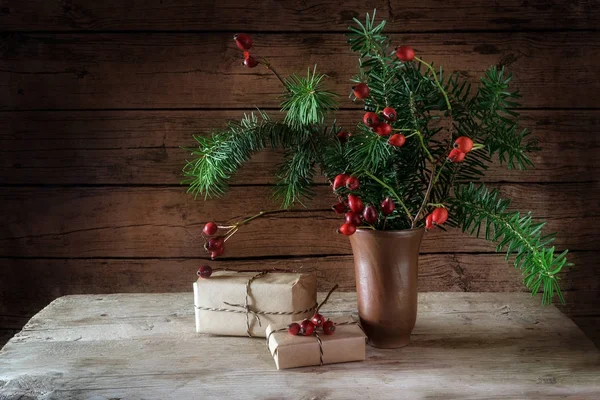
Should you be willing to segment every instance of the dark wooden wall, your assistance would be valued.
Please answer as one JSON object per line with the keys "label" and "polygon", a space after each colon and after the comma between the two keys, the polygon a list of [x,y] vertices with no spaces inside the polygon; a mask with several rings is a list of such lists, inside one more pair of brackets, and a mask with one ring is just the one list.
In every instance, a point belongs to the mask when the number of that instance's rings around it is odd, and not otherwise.
{"label": "dark wooden wall", "polygon": [[[191,135],[234,119],[257,106],[277,115],[279,82],[262,69],[248,70],[240,66],[240,55],[231,38],[236,31],[253,33],[258,54],[269,57],[282,73],[302,72],[315,63],[329,76],[332,90],[345,95],[357,64],[345,41],[344,34],[351,18],[376,8],[398,43],[411,43],[420,55],[476,81],[484,69],[495,64],[509,66],[523,95],[523,124],[539,135],[543,150],[534,157],[538,169],[520,173],[494,167],[485,181],[513,198],[516,208],[535,210],[535,215],[548,221],[548,230],[558,231],[557,248],[571,248],[571,260],[578,265],[560,276],[568,303],[563,309],[591,336],[598,337],[600,321],[598,251],[600,218],[598,116],[600,42],[597,28],[600,11],[597,1],[506,0],[498,3],[468,0],[376,1],[257,1],[223,0],[203,3],[195,0],[29,0],[0,0],[0,199],[0,330],[5,337],[21,327],[28,317],[58,295],[81,293],[190,290],[197,266],[206,260],[198,234],[207,219],[224,220],[263,209],[270,196],[271,174],[278,155],[260,154],[239,174],[227,198],[207,202],[193,201],[179,184],[181,168],[186,155],[178,146],[193,144]],[[335,282],[350,291],[355,283],[348,240],[334,233],[340,219],[326,211],[332,201],[327,186],[318,186],[319,196],[308,209],[291,212],[288,218],[272,217],[254,224],[233,240],[224,259],[212,266],[251,268],[276,265],[317,268],[322,290]],[[522,291],[521,276],[488,243],[455,232],[427,234],[422,251],[420,286],[421,291]],[[338,120],[351,125],[361,117],[360,110],[343,96]]]}

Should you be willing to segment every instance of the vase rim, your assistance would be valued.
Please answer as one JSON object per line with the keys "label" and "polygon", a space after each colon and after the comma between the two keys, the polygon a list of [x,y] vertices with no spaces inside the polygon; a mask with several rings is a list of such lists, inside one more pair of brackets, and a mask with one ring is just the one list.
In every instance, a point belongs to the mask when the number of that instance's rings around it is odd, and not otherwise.
{"label": "vase rim", "polygon": [[398,230],[375,230],[363,228],[357,228],[355,233],[365,233],[383,235],[391,235],[404,236],[413,235],[418,233],[424,230],[424,227],[419,227],[417,228],[413,228]]}

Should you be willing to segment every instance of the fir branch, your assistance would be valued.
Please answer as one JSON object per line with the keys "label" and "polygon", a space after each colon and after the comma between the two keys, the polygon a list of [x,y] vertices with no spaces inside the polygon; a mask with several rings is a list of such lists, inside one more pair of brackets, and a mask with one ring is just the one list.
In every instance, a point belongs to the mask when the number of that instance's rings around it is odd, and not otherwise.
{"label": "fir branch", "polygon": [[313,159],[313,151],[312,144],[307,143],[292,149],[286,149],[284,156],[285,161],[279,166],[277,174],[278,178],[278,182],[274,192],[274,197],[282,201],[281,208],[288,208],[296,202],[304,206],[302,200],[311,198],[315,194],[311,187],[315,173]]}
{"label": "fir branch", "polygon": [[479,237],[481,228],[485,228],[485,236],[486,240],[498,242],[496,251],[506,250],[506,259],[515,254],[514,265],[523,271],[525,285],[535,294],[541,287],[543,291],[542,301],[545,305],[550,303],[555,292],[564,304],[564,300],[559,287],[557,275],[563,267],[571,265],[566,259],[567,249],[558,255],[554,255],[555,247],[545,247],[554,241],[555,234],[541,236],[541,230],[545,223],[533,223],[531,213],[523,215],[515,211],[507,211],[511,201],[505,199],[501,199],[497,190],[490,191],[482,185],[478,187],[472,184],[455,190],[455,198],[451,202],[453,208],[452,212],[456,223],[462,227],[463,232],[474,234]]}

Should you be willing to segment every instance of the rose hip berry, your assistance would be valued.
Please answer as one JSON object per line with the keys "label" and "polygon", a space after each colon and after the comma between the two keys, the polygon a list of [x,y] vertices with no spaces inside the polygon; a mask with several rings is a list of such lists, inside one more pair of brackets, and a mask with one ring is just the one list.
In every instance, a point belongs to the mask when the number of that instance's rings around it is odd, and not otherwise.
{"label": "rose hip berry", "polygon": [[327,335],[331,335],[335,332],[336,328],[334,323],[330,320],[329,320],[324,323],[322,328],[324,333]]}
{"label": "rose hip berry", "polygon": [[351,212],[346,213],[345,216],[346,223],[349,223],[358,226],[361,224],[361,214],[358,212],[349,211]]}
{"label": "rose hip berry", "polygon": [[358,189],[360,184],[358,178],[354,177],[355,176],[351,176],[347,178],[346,183],[346,187],[350,190],[356,190]]}
{"label": "rose hip berry", "polygon": [[384,117],[387,121],[392,122],[396,120],[397,116],[396,110],[394,108],[390,107],[387,107],[383,109],[382,113]]}
{"label": "rose hip berry", "polygon": [[408,62],[413,60],[415,56],[415,53],[411,46],[399,46],[396,50],[396,54],[398,58],[402,61]]}
{"label": "rose hip berry", "polygon": [[224,237],[220,236],[209,239],[206,247],[208,251],[215,251],[224,248]]}
{"label": "rose hip berry", "polygon": [[386,123],[378,123],[374,128],[375,133],[380,136],[389,136],[392,132],[392,128],[390,124]]}
{"label": "rose hip berry", "polygon": [[362,201],[359,196],[353,194],[349,194],[351,195],[348,195],[348,205],[351,211],[358,212],[356,213],[360,213],[364,210],[364,205]]}
{"label": "rose hip berry", "polygon": [[301,329],[301,328],[300,324],[296,323],[292,323],[288,325],[288,333],[292,335],[297,335],[300,333]]}
{"label": "rose hip berry", "polygon": [[309,336],[313,334],[315,329],[315,325],[310,320],[306,319],[300,324],[300,330],[301,334],[305,336]]}
{"label": "rose hip berry", "polygon": [[206,235],[210,236],[214,235],[217,231],[218,229],[217,225],[213,222],[209,222],[204,226],[203,231]]}
{"label": "rose hip berry", "polygon": [[465,136],[460,136],[462,137],[457,138],[454,144],[454,149],[456,149],[465,154],[471,151],[473,147],[473,142],[470,138]]}
{"label": "rose hip berry", "polygon": [[209,266],[202,266],[198,268],[197,275],[202,278],[206,279],[210,277],[213,271],[211,267]]}
{"label": "rose hip berry", "polygon": [[363,123],[368,126],[373,127],[377,126],[378,122],[379,124],[379,119],[376,113],[372,112],[366,112],[363,117]]}
{"label": "rose hip berry", "polygon": [[447,221],[448,217],[448,213],[447,209],[442,207],[437,207],[431,214],[432,218],[432,222],[438,225],[444,224]]}
{"label": "rose hip berry", "polygon": [[432,214],[429,214],[426,218],[426,226],[425,224],[426,230],[430,230],[434,228],[432,217]]}
{"label": "rose hip berry", "polygon": [[239,33],[239,34],[234,35],[234,39],[238,48],[241,50],[247,51],[248,50],[252,47],[253,43],[251,37],[248,35],[243,33]]}
{"label": "rose hip berry", "polygon": [[332,209],[338,214],[342,214],[346,212],[347,206],[343,202],[339,202],[332,206]]}
{"label": "rose hip berry", "polygon": [[338,232],[346,236],[349,236],[355,233],[356,231],[356,227],[354,224],[348,223],[344,223],[338,230]]}
{"label": "rose hip berry", "polygon": [[334,178],[333,189],[334,191],[346,185],[347,179],[348,179],[348,175],[344,174],[339,174]]}
{"label": "rose hip berry", "polygon": [[321,327],[325,323],[325,319],[322,314],[316,313],[315,313],[311,319],[311,321],[315,326],[316,327]]}
{"label": "rose hip berry", "polygon": [[368,86],[364,83],[360,83],[352,87],[352,88],[354,96],[359,99],[364,99],[368,97],[370,93],[370,90]]}
{"label": "rose hip berry", "polygon": [[366,222],[370,224],[374,224],[377,221],[378,217],[376,208],[372,205],[367,205],[369,206],[366,206],[364,211],[363,214],[363,218]]}
{"label": "rose hip berry", "polygon": [[463,161],[466,155],[466,153],[464,153],[457,149],[452,149],[449,154],[448,156],[448,160],[449,160],[456,163],[461,162]]}
{"label": "rose hip berry", "polygon": [[214,259],[224,254],[225,249],[222,247],[214,251],[212,251],[210,252],[211,260],[216,260]]}
{"label": "rose hip berry", "polygon": [[382,213],[385,215],[389,215],[393,212],[395,208],[395,204],[391,198],[389,197],[388,197],[382,201],[381,206]]}
{"label": "rose hip berry", "polygon": [[402,134],[393,134],[388,141],[389,144],[396,147],[401,147],[405,144],[406,140],[406,137]]}
{"label": "rose hip berry", "polygon": [[345,143],[350,135],[349,134],[349,133],[341,131],[341,132],[338,133],[337,136],[341,143]]}
{"label": "rose hip berry", "polygon": [[250,56],[247,58],[245,58],[243,64],[248,68],[253,68],[257,66],[258,64],[258,62],[254,57]]}

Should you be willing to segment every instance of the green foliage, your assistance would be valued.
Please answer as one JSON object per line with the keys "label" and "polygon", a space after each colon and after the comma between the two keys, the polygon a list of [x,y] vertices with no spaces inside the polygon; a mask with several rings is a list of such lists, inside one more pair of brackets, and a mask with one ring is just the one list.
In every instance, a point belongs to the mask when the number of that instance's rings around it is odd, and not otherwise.
{"label": "green foliage", "polygon": [[483,227],[485,239],[493,241],[498,243],[496,251],[506,251],[506,260],[513,254],[515,266],[523,271],[525,284],[534,294],[543,287],[543,302],[549,305],[555,291],[561,301],[564,302],[556,276],[564,266],[571,265],[566,259],[567,249],[556,256],[554,247],[546,247],[554,241],[555,234],[542,235],[541,231],[545,223],[534,223],[530,212],[523,215],[516,211],[507,211],[510,205],[510,201],[499,197],[497,190],[490,191],[482,185],[478,187],[471,183],[456,190],[454,199],[451,199],[452,211],[455,222],[465,232],[479,236]]}

